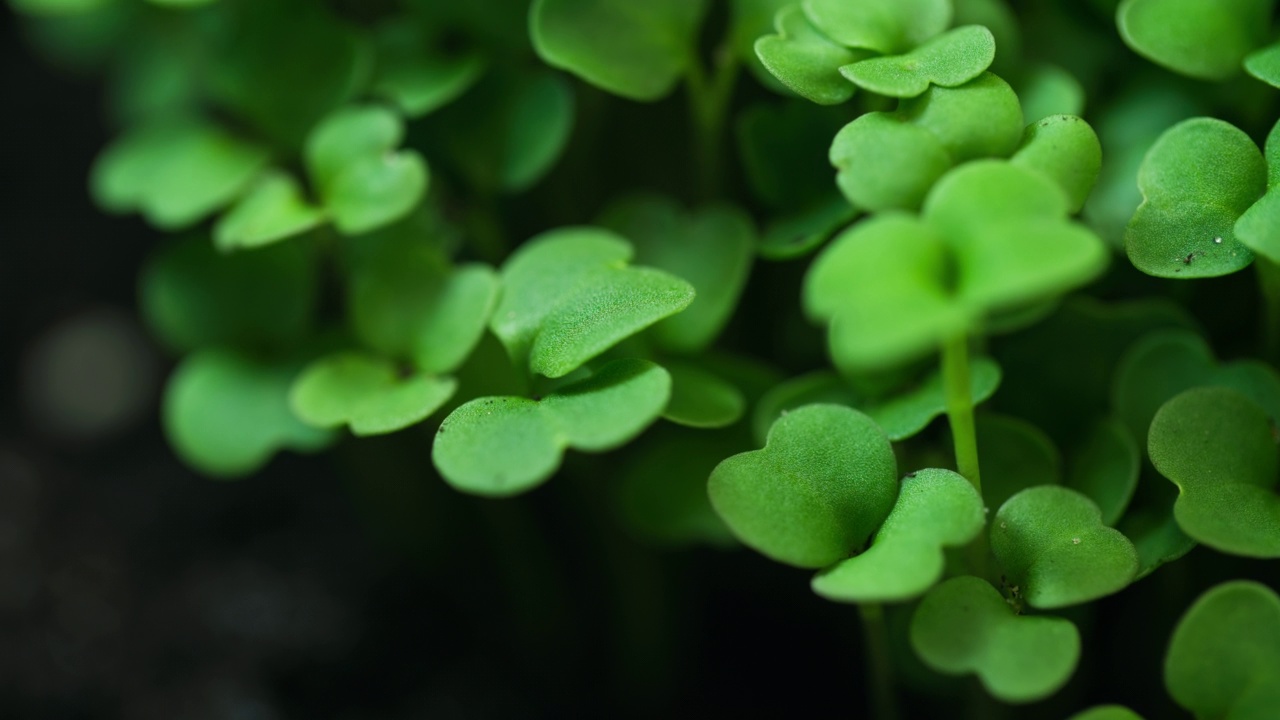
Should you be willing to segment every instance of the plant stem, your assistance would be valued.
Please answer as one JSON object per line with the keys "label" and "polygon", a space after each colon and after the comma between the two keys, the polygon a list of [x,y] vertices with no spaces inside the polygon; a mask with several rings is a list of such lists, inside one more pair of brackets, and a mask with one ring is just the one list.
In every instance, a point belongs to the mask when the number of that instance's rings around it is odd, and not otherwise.
{"label": "plant stem", "polygon": [[737,75],[736,57],[723,46],[715,54],[713,74],[708,77],[700,62],[695,59],[690,62],[686,80],[686,87],[693,131],[694,161],[699,193],[705,201],[719,197],[723,189],[723,141],[725,120]]}
{"label": "plant stem", "polygon": [[942,355],[942,366],[948,418],[951,429],[958,472],[971,482],[980,495],[982,491],[980,477],[968,355],[967,339],[963,334],[947,341],[944,345]]}
{"label": "plant stem", "polygon": [[1255,259],[1260,289],[1263,297],[1263,305],[1261,334],[1263,346],[1263,356],[1272,363],[1280,362],[1280,264],[1258,254]]}
{"label": "plant stem", "polygon": [[867,664],[870,670],[871,684],[872,716],[878,720],[895,720],[898,716],[892,673],[887,626],[882,605],[877,603],[866,603],[858,606],[864,629],[864,646]]}

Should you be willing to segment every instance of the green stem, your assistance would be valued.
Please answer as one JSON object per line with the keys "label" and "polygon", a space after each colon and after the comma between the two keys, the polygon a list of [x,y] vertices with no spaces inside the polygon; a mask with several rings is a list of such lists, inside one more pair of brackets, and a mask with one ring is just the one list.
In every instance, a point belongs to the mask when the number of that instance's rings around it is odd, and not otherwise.
{"label": "green stem", "polygon": [[889,638],[882,605],[875,603],[866,603],[858,606],[864,629],[864,645],[867,664],[870,670],[871,686],[872,716],[878,720],[895,720],[898,716],[889,650]]}
{"label": "green stem", "polygon": [[980,495],[982,491],[979,468],[977,444],[969,367],[967,338],[961,335],[947,341],[943,347],[942,364],[948,418],[952,433],[958,472],[971,482]]}
{"label": "green stem", "polygon": [[1261,330],[1264,357],[1273,363],[1280,362],[1280,264],[1258,254],[1255,259],[1261,293],[1263,297],[1263,311],[1261,315],[1263,326]]}
{"label": "green stem", "polygon": [[723,174],[724,126],[738,68],[735,56],[724,48],[716,52],[713,74],[709,77],[697,59],[690,62],[686,80],[693,135],[695,170],[700,195],[707,201],[722,195],[723,189]]}

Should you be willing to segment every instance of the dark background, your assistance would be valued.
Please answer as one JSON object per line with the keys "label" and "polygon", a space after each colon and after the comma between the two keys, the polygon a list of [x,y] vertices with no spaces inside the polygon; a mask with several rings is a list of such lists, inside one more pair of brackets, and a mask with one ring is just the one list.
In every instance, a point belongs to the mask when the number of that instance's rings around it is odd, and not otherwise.
{"label": "dark background", "polygon": [[[52,69],[30,52],[6,6],[0,4],[0,327],[0,698],[0,717],[163,719],[606,717],[815,714],[862,717],[866,703],[858,614],[810,594],[807,575],[741,551],[654,549],[620,531],[603,493],[612,466],[597,458],[572,457],[565,477],[518,501],[493,502],[459,496],[429,473],[429,437],[421,431],[352,443],[319,457],[282,456],[254,478],[226,484],[197,477],[174,458],[161,436],[155,407],[159,384],[171,361],[145,342],[135,320],[134,277],[149,247],[162,239],[138,220],[105,217],[90,205],[84,183],[93,155],[108,141],[97,83]],[[1255,577],[1277,583],[1274,569],[1199,549],[1120,595],[1073,614],[1086,637],[1082,665],[1069,687],[1045,703],[1010,711],[1008,717],[1061,718],[1096,702],[1124,702],[1151,719],[1182,717],[1162,692],[1161,657],[1176,618],[1198,594],[1222,578]],[[36,383],[41,347],[59,327],[102,318],[132,340],[140,409],[107,431],[74,432],[43,419]],[[938,692],[978,698],[973,681],[942,679],[906,668],[902,700],[914,717],[959,717],[962,708]],[[120,379],[90,357],[83,366],[89,383]],[[965,706],[973,717],[997,717],[999,711],[977,699]],[[890,613],[899,642],[907,617]]]}

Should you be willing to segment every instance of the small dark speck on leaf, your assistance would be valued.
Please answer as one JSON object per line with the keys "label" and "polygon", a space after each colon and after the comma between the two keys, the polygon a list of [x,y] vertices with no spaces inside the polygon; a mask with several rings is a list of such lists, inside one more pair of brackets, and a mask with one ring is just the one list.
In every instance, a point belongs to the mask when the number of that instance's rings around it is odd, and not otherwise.
{"label": "small dark speck on leaf", "polygon": [[916,477],[917,473],[916,472],[912,472],[905,475],[905,478],[912,478]]}

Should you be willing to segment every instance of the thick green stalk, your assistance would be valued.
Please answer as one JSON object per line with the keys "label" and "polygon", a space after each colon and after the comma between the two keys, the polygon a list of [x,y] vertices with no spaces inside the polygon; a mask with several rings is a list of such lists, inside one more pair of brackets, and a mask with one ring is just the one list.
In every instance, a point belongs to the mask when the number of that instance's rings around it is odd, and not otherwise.
{"label": "thick green stalk", "polygon": [[962,335],[946,341],[942,354],[943,375],[949,424],[951,428],[958,473],[968,479],[981,496],[981,487],[969,365],[967,338]]}
{"label": "thick green stalk", "polygon": [[738,68],[735,56],[726,50],[717,51],[712,74],[709,78],[697,58],[690,62],[686,85],[693,129],[693,155],[699,192],[704,200],[714,200],[723,191],[725,122]]}
{"label": "thick green stalk", "polygon": [[1273,363],[1280,363],[1280,264],[1260,255],[1255,260],[1263,303],[1261,336],[1264,357]]}
{"label": "thick green stalk", "polygon": [[864,629],[864,646],[871,684],[872,716],[878,720],[895,720],[898,716],[892,672],[887,624],[884,615],[883,606],[877,603],[866,603],[858,606]]}

